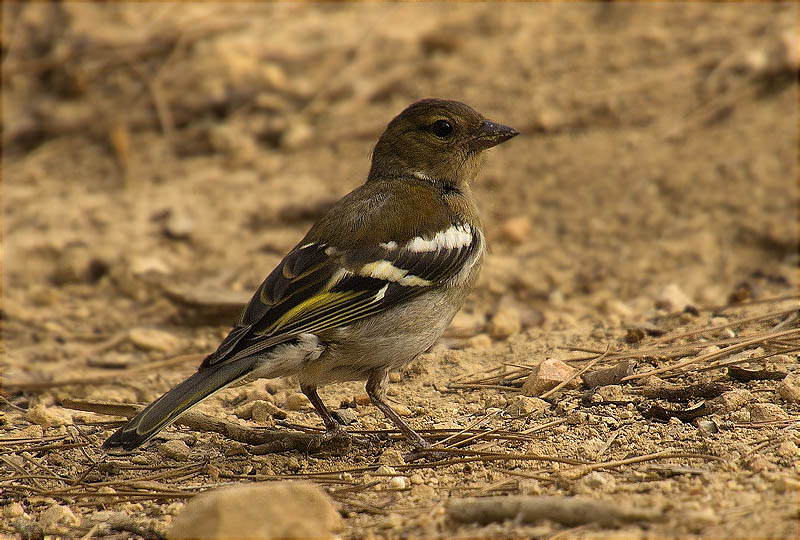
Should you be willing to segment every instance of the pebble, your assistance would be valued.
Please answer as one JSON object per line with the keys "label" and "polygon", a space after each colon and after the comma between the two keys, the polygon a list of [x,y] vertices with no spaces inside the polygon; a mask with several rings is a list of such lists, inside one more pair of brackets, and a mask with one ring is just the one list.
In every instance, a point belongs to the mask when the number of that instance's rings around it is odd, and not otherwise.
{"label": "pebble", "polygon": [[721,404],[724,409],[729,412],[736,411],[754,399],[753,394],[747,390],[741,389],[735,389],[722,393],[719,397],[712,400]]}
{"label": "pebble", "polygon": [[750,422],[766,422],[787,419],[789,416],[779,405],[772,403],[753,403],[748,406],[750,417]]}
{"label": "pebble", "polygon": [[393,476],[397,474],[396,470],[389,465],[383,464],[375,471],[375,475],[386,476]]}
{"label": "pebble", "polygon": [[169,353],[177,350],[180,346],[180,341],[176,336],[161,330],[149,328],[133,328],[128,332],[128,337],[135,346],[147,351],[155,351],[163,353]]}
{"label": "pebble", "polygon": [[168,238],[176,240],[186,240],[190,239],[195,229],[195,221],[188,215],[178,211],[171,211],[163,226],[162,233]]}
{"label": "pebble", "polygon": [[424,484],[424,478],[418,473],[413,473],[410,477],[410,481],[412,485],[420,485]]}
{"label": "pebble", "polygon": [[46,407],[40,403],[26,411],[26,419],[31,422],[45,429],[72,424],[72,417],[68,412],[58,408],[50,407]]}
{"label": "pebble", "polygon": [[288,129],[283,134],[280,141],[281,142],[281,146],[287,149],[296,149],[300,148],[309,142],[313,135],[313,130],[309,125],[303,122],[298,121],[296,122],[292,122]]}
{"label": "pebble", "polygon": [[[553,359],[546,359],[533,369],[523,385],[523,394],[527,396],[538,396],[553,388],[573,375],[577,370],[559,360]],[[563,388],[575,388],[580,384],[578,380],[574,379]]]}
{"label": "pebble", "polygon": [[489,334],[493,339],[500,340],[506,339],[520,332],[522,325],[519,311],[514,307],[510,305],[501,305],[493,316],[489,324]]}
{"label": "pebble", "polygon": [[777,450],[777,454],[782,457],[794,460],[796,460],[800,455],[798,454],[799,450],[797,445],[792,441],[787,439],[780,444]]}
{"label": "pebble", "polygon": [[11,502],[3,507],[2,514],[3,518],[9,519],[19,517],[25,514],[23,506],[18,502]]}
{"label": "pebble", "polygon": [[716,434],[719,430],[717,424],[713,421],[708,419],[698,418],[693,421],[693,423],[699,431],[706,434]]}
{"label": "pebble", "polygon": [[538,398],[521,395],[517,395],[512,398],[509,404],[505,409],[506,413],[513,417],[519,417],[529,415],[536,417],[544,414],[550,409],[550,404],[545,401]]}
{"label": "pebble", "polygon": [[712,508],[707,507],[702,510],[690,511],[686,512],[681,519],[681,522],[685,524],[693,533],[699,533],[708,526],[714,525],[720,522],[720,518]]}
{"label": "pebble", "polygon": [[133,256],[129,263],[129,271],[135,276],[140,276],[152,273],[168,275],[172,273],[170,266],[157,256]]}
{"label": "pebble", "polygon": [[56,531],[62,525],[70,527],[74,527],[80,525],[81,519],[77,516],[66,506],[56,504],[51,506],[42,512],[39,517],[38,522],[42,529],[46,532]]}
{"label": "pebble", "polygon": [[347,408],[345,409],[339,409],[332,411],[333,415],[339,423],[343,425],[348,426],[354,423],[358,420],[358,416],[356,412],[352,409]]}
{"label": "pebble", "polygon": [[463,311],[459,311],[455,316],[448,327],[447,332],[447,337],[460,338],[470,338],[480,332],[485,327],[485,318],[481,316]]}
{"label": "pebble", "polygon": [[513,244],[521,244],[529,240],[532,225],[530,219],[526,216],[518,216],[507,220],[500,226],[499,231],[501,238],[506,241]]}
{"label": "pebble", "polygon": [[480,351],[484,351],[492,348],[492,341],[489,335],[484,333],[482,333],[468,339],[466,346],[466,348],[473,350]]}
{"label": "pebble", "polygon": [[131,524],[133,520],[130,515],[122,511],[102,510],[84,516],[83,522],[83,526],[87,526],[90,528],[99,524],[105,524],[112,528],[118,528],[122,525]]}
{"label": "pebble", "polygon": [[782,380],[777,386],[777,391],[781,398],[786,401],[795,404],[800,403],[800,373],[792,373]]}
{"label": "pebble", "polygon": [[391,513],[384,518],[378,525],[380,529],[397,529],[403,526],[404,522],[403,517],[399,514],[395,513]]}
{"label": "pebble", "polygon": [[390,482],[390,486],[395,489],[406,489],[408,482],[408,478],[401,476],[394,476]]}
{"label": "pebble", "polygon": [[354,397],[354,401],[355,401],[357,405],[367,405],[371,404],[371,400],[367,394],[363,393],[364,394],[356,394]]}
{"label": "pebble", "polygon": [[14,518],[11,523],[13,527],[19,534],[22,540],[37,540],[43,538],[44,534],[41,526],[37,523],[21,515],[20,517]]}
{"label": "pebble", "polygon": [[188,461],[190,458],[191,451],[185,442],[180,440],[171,440],[166,442],[158,447],[158,453],[160,456],[173,459],[177,461]]}
{"label": "pebble", "polygon": [[610,473],[599,471],[592,471],[577,482],[575,490],[577,494],[593,494],[599,491],[606,494],[613,490],[616,484],[615,478]]}
{"label": "pebble", "polygon": [[241,419],[246,420],[252,418],[252,411],[253,403],[249,402],[239,406],[235,408],[233,412],[235,416]]}
{"label": "pebble", "polygon": [[683,291],[682,291],[678,285],[673,283],[664,287],[657,296],[655,301],[655,305],[657,308],[672,312],[683,310],[687,305],[693,305],[694,301]]}
{"label": "pebble", "polygon": [[595,394],[600,396],[604,402],[617,402],[625,400],[625,395],[621,385],[608,385],[606,386],[598,387],[595,392]]}
{"label": "pebble", "polygon": [[381,455],[378,460],[380,464],[381,463],[389,466],[396,465],[401,465],[405,464],[403,453],[398,450],[394,449],[386,449]]}
{"label": "pebble", "polygon": [[176,516],[168,538],[332,538],[343,526],[343,521],[333,502],[320,488],[309,482],[276,482],[245,485],[238,485],[210,491],[190,500],[181,512]]}
{"label": "pebble", "polygon": [[401,403],[393,403],[392,407],[396,413],[400,416],[405,417],[413,416],[413,411],[407,406]]}
{"label": "pebble", "polygon": [[725,327],[720,333],[721,336],[727,338],[732,338],[736,337],[736,335],[735,331],[728,327]]}
{"label": "pebble", "polygon": [[286,409],[291,410],[304,410],[312,408],[311,403],[305,395],[301,393],[294,393],[287,396],[286,401],[284,405]]}

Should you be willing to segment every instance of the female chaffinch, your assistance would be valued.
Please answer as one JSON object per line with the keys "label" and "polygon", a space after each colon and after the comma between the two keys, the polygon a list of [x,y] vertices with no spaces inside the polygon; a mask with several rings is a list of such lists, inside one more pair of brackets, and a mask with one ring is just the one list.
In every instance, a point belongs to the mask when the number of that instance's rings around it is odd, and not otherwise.
{"label": "female chaffinch", "polygon": [[375,146],[367,182],[338,201],[264,280],[226,338],[204,360],[196,373],[153,402],[105,441],[104,448],[134,449],[154,436],[192,406],[228,385],[297,374],[301,389],[321,417],[326,430],[318,442],[347,435],[317,394],[318,385],[351,380],[365,380],[368,397],[405,435],[418,450],[431,445],[401,419],[383,398],[388,373],[404,366],[435,343],[454,317],[477,280],[485,249],[485,240],[470,184],[479,171],[482,152],[519,134],[516,130],[487,120],[467,105],[451,100],[427,99],[412,104],[390,122]]}

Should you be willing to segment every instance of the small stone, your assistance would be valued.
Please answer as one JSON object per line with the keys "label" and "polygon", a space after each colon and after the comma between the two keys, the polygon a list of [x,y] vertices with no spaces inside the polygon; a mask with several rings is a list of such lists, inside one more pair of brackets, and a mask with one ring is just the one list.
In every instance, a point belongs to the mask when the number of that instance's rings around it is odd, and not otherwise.
{"label": "small stone", "polygon": [[390,383],[397,383],[401,381],[402,379],[400,372],[396,371],[391,371],[388,377]]}
{"label": "small stone", "polygon": [[606,442],[596,437],[592,437],[592,438],[585,440],[582,445],[582,448],[588,457],[593,459],[597,456],[601,449],[605,448]]}
{"label": "small stone", "polygon": [[777,391],[782,399],[790,403],[800,403],[800,373],[792,373],[782,380],[777,387]]}
{"label": "small stone", "polygon": [[478,351],[484,351],[492,348],[492,341],[488,334],[482,333],[472,337],[467,340],[466,348]]}
{"label": "small stone", "polygon": [[129,269],[132,275],[136,276],[140,276],[152,273],[168,275],[172,273],[172,269],[163,260],[156,256],[133,256],[129,263]]}
{"label": "small stone", "polygon": [[[531,373],[526,380],[522,389],[525,396],[538,396],[543,394],[574,375],[577,371],[570,366],[559,360],[553,359],[546,359],[532,369]],[[579,380],[573,379],[563,388],[575,388],[579,385]]]}
{"label": "small stone", "polygon": [[331,499],[319,487],[307,482],[276,482],[247,485],[240,485],[213,490],[191,499],[175,518],[168,538],[331,538],[343,525],[342,519]]}
{"label": "small stone", "polygon": [[519,311],[514,307],[510,305],[501,305],[492,318],[489,325],[489,334],[493,339],[500,340],[506,339],[520,332],[522,325]]}
{"label": "small stone", "polygon": [[485,326],[485,320],[483,316],[480,316],[463,311],[459,311],[455,316],[448,327],[446,333],[447,337],[460,338],[470,338],[482,331]]}
{"label": "small stone", "polygon": [[736,337],[736,333],[731,328],[727,327],[720,332],[720,336],[727,338],[732,338]]}
{"label": "small stone", "polygon": [[405,464],[405,461],[403,455],[399,450],[393,449],[386,449],[381,455],[378,460],[380,463],[391,466],[396,465],[401,465]]}
{"label": "small stone", "polygon": [[545,401],[538,398],[521,395],[517,395],[512,398],[510,403],[505,409],[506,413],[513,417],[529,416],[537,417],[546,413],[550,409],[550,404]]}
{"label": "small stone", "polygon": [[13,502],[4,506],[2,512],[2,516],[7,519],[10,519],[22,516],[25,514],[23,506],[18,502]]}
{"label": "small stone", "polygon": [[719,429],[717,425],[714,421],[708,419],[702,418],[697,418],[692,422],[696,427],[699,431],[705,434],[713,434],[718,433]]}
{"label": "small stone", "polygon": [[186,240],[190,239],[195,229],[195,222],[191,217],[181,212],[171,211],[164,224],[162,231],[165,237],[175,240]]}
{"label": "small stone", "polygon": [[81,521],[79,517],[74,514],[68,507],[56,504],[46,509],[40,514],[38,522],[45,532],[56,531],[60,525],[64,525],[68,527],[74,527],[79,525]]}
{"label": "small stone", "polygon": [[713,400],[721,404],[725,411],[731,412],[739,409],[754,399],[754,397],[751,392],[743,389],[736,389],[725,392]]}
{"label": "small stone", "polygon": [[297,149],[308,143],[311,139],[313,135],[313,131],[309,125],[301,121],[297,121],[290,124],[289,128],[283,134],[280,140],[281,146],[287,149]]}
{"label": "small stone", "polygon": [[332,414],[337,421],[341,424],[347,426],[351,425],[358,420],[357,413],[352,409],[347,408],[345,409],[339,409],[332,411]]}
{"label": "small stone", "polygon": [[779,405],[772,403],[751,403],[748,408],[750,413],[750,422],[768,422],[778,420],[783,420],[789,418],[789,416]]}
{"label": "small stone", "polygon": [[408,417],[413,416],[413,413],[409,407],[401,403],[395,403],[392,407],[396,413],[400,416],[404,417]]}
{"label": "small stone", "polygon": [[134,345],[144,350],[165,353],[169,353],[177,350],[180,346],[180,340],[175,336],[169,333],[159,330],[150,328],[133,328],[128,332],[128,337]]}
{"label": "small stone", "polygon": [[408,478],[401,476],[396,476],[391,478],[390,485],[393,489],[399,489],[403,490],[407,488],[408,482]]}
{"label": "small stone", "polygon": [[576,489],[576,493],[583,494],[592,494],[597,492],[608,493],[612,491],[615,487],[616,482],[614,477],[610,473],[599,471],[592,471],[577,482]]}
{"label": "small stone", "polygon": [[234,408],[234,415],[241,419],[246,420],[250,419],[252,415],[252,411],[253,403],[249,402]]}
{"label": "small stone", "polygon": [[608,385],[599,387],[596,389],[595,394],[600,396],[603,402],[619,402],[625,400],[625,395],[621,385]]}
{"label": "small stone", "polygon": [[410,476],[410,481],[412,485],[423,485],[424,483],[424,479],[419,473],[415,473]]}
{"label": "small stone", "polygon": [[158,453],[163,457],[170,458],[179,461],[189,461],[191,451],[185,442],[180,440],[171,440],[166,442],[158,447]]}
{"label": "small stone", "polygon": [[108,271],[108,263],[94,256],[86,245],[79,245],[69,246],[59,253],[55,262],[55,269],[51,277],[51,281],[56,285],[62,285],[70,283],[94,283]]}
{"label": "small stone", "polygon": [[40,426],[45,429],[72,424],[72,416],[66,411],[53,407],[45,407],[42,403],[30,408],[26,413],[26,419],[31,422]]}
{"label": "small stone", "polygon": [[133,520],[126,512],[118,511],[105,510],[103,511],[98,511],[84,516],[83,523],[84,526],[92,527],[99,524],[106,524],[112,528],[120,528],[120,526],[128,524],[133,524]]}
{"label": "small stone", "polygon": [[701,510],[691,511],[685,512],[680,521],[685,524],[693,533],[700,533],[707,527],[720,523],[720,518],[711,507],[707,507]]}
{"label": "small stone", "polygon": [[499,231],[502,239],[512,244],[522,244],[530,239],[531,223],[530,219],[526,216],[518,216],[507,220],[501,225]]}
{"label": "small stone", "polygon": [[289,410],[306,410],[312,408],[311,403],[305,395],[301,393],[294,393],[287,396],[285,404],[285,408]]}
{"label": "small stone", "polygon": [[617,299],[607,299],[602,306],[607,313],[618,316],[623,319],[630,319],[634,314],[633,309],[625,303]]}
{"label": "small stone", "polygon": [[390,529],[398,529],[402,527],[405,521],[401,515],[396,513],[391,513],[384,518],[380,523],[379,521],[378,527],[385,530]]}
{"label": "small stone", "polygon": [[731,412],[729,417],[732,422],[737,423],[745,424],[750,422],[750,411],[746,408],[741,408],[741,409]]}
{"label": "small stone", "polygon": [[265,424],[270,426],[274,426],[274,418],[286,417],[286,413],[273,404],[272,402],[264,400],[253,400],[250,417],[255,422],[261,424]]}
{"label": "small stone", "polygon": [[673,283],[664,287],[658,295],[655,302],[657,308],[672,312],[681,311],[687,306],[691,306],[695,303],[686,293],[682,291],[678,285]]}
{"label": "small stone", "polygon": [[392,467],[388,465],[383,464],[376,470],[374,474],[378,476],[393,476],[397,474],[396,470]]}
{"label": "small stone", "polygon": [[41,526],[37,523],[21,515],[20,517],[14,518],[11,523],[14,529],[19,533],[22,540],[38,540],[44,537],[44,532]]}
{"label": "small stone", "polygon": [[548,298],[548,302],[554,307],[563,307],[566,301],[564,293],[560,289],[555,289],[549,293]]}
{"label": "small stone", "polygon": [[369,396],[366,394],[356,394],[354,397],[354,401],[355,401],[357,405],[361,405],[362,406],[371,404],[371,400]]}
{"label": "small stone", "polygon": [[792,441],[787,439],[782,442],[779,446],[777,450],[777,454],[782,457],[789,459],[796,459],[800,456],[798,453],[798,446]]}

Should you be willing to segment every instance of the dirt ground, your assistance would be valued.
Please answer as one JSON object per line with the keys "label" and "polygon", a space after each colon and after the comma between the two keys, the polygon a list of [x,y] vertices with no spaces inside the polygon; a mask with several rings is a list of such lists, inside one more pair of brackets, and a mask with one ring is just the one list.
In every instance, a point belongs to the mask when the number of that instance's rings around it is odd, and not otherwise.
{"label": "dirt ground", "polygon": [[[533,536],[538,537],[797,537],[800,388],[797,303],[798,25],[796,5],[676,4],[271,4],[71,3],[30,5],[3,4],[3,357],[0,429],[0,532],[12,536],[163,537],[188,500],[201,491],[233,483],[309,478],[329,493],[344,520],[343,537]],[[392,379],[390,399],[411,424],[454,455],[441,463],[403,461],[410,447],[365,397],[359,382],[323,388],[322,399],[352,421],[349,431],[382,434],[379,443],[342,452],[251,455],[252,446],[203,429],[172,426],[134,455],[105,457],[99,445],[123,420],[108,403],[147,403],[187,376],[226,333],[243,301],[330,204],[365,180],[371,146],[388,121],[409,103],[430,96],[458,99],[523,134],[490,152],[475,186],[490,247],[479,285],[441,342]],[[648,517],[616,525],[517,518],[483,523],[453,509],[461,498],[505,496],[578,496],[649,511]],[[194,409],[232,424],[271,431],[322,427],[290,379],[225,390]],[[591,389],[580,378],[541,399],[534,368],[550,358],[590,372],[619,365],[631,378]]]}

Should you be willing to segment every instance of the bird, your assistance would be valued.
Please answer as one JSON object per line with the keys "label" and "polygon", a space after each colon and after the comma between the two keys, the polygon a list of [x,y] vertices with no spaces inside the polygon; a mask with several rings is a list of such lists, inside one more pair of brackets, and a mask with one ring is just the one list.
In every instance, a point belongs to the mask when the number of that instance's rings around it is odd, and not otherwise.
{"label": "bird", "polygon": [[214,352],[206,356],[195,373],[147,406],[103,443],[104,450],[130,451],[140,447],[191,407],[223,388],[262,379],[295,376],[325,427],[318,444],[339,437],[351,438],[317,394],[319,386],[346,381],[366,381],[366,391],[371,401],[420,452],[432,446],[394,411],[385,399],[388,374],[405,366],[437,342],[475,285],[486,250],[486,241],[471,185],[481,168],[483,152],[520,134],[517,130],[491,121],[464,103],[431,97],[413,103],[391,120],[375,144],[367,181],[335,203],[262,282],[232,328]]}

